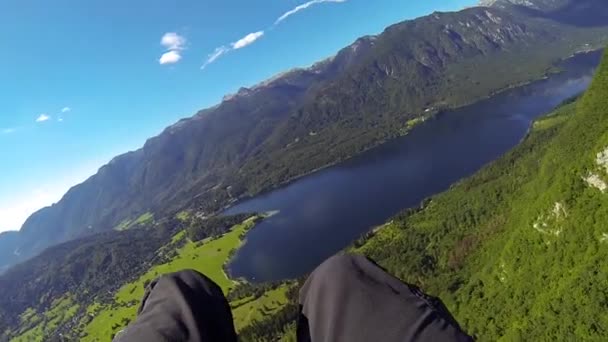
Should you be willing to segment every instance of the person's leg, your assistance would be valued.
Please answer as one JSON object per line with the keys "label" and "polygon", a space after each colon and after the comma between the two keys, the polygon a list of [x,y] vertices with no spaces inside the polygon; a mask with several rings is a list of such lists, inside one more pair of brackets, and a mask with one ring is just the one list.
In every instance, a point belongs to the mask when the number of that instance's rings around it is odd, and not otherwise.
{"label": "person's leg", "polygon": [[313,272],[300,291],[300,303],[302,307],[302,314],[298,323],[298,341],[331,342],[347,341],[351,342],[364,341],[402,342],[407,341],[472,341],[470,337],[464,333],[440,301],[425,295],[415,287],[406,284],[387,273],[365,257],[358,255],[343,255],[330,258]]}
{"label": "person's leg", "polygon": [[205,276],[195,271],[189,270],[163,276],[151,283],[142,302],[137,319],[122,332],[116,335],[115,342],[152,342],[171,341],[212,342],[221,341],[232,342],[237,340],[230,307],[219,286]]}

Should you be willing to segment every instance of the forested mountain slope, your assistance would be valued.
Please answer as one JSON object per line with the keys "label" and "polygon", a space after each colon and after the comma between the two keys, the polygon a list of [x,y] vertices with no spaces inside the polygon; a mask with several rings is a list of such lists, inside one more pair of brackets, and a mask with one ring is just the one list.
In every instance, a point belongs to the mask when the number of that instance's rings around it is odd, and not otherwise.
{"label": "forested mountain slope", "polygon": [[[454,185],[449,191],[425,200],[419,208],[409,209],[355,242],[349,251],[366,254],[396,276],[442,299],[466,331],[480,341],[605,341],[608,334],[608,267],[605,261],[608,257],[608,140],[608,51],[591,87],[581,98],[565,104],[552,113],[536,121],[524,141],[505,156],[485,167],[473,176]],[[294,328],[287,324],[277,327],[277,317],[270,315],[246,330],[263,341]]]}
{"label": "forested mountain slope", "polygon": [[507,155],[470,178],[461,182],[448,191],[425,202],[421,208],[404,213],[370,236],[358,250],[370,256],[397,276],[441,297],[466,329],[482,341],[512,340],[537,341],[603,341],[608,333],[608,243],[608,71],[608,53],[590,88],[581,99],[536,122],[524,142]]}
{"label": "forested mountain slope", "polygon": [[[411,120],[444,108],[465,104],[509,86],[540,77],[551,70],[553,62],[582,49],[589,49],[607,41],[608,21],[591,27],[566,24],[554,18],[504,7],[472,8],[454,13],[438,13],[389,27],[381,35],[361,38],[332,58],[305,69],[294,70],[249,89],[245,88],[216,106],[205,110],[168,128],[160,135],[149,140],[142,149],[117,157],[87,181],[71,189],[60,202],[31,216],[17,235],[0,235],[0,270],[38,253],[48,246],[89,234],[113,229],[146,213],[153,213],[157,218],[168,216],[186,207],[208,213],[217,210],[236,198],[255,194],[313,170],[344,159],[405,132]],[[582,0],[575,3],[587,2],[598,3],[593,0]]]}

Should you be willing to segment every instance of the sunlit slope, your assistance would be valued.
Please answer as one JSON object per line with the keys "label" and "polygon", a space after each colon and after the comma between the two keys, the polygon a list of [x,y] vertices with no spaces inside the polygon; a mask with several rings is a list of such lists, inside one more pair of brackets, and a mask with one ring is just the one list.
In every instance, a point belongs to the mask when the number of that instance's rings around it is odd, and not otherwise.
{"label": "sunlit slope", "polygon": [[592,85],[585,95],[575,103],[566,105],[536,123],[523,143],[507,155],[445,193],[431,199],[419,210],[403,214],[380,230],[360,249],[400,277],[442,297],[466,329],[483,341],[552,340],[569,341],[602,340],[608,335],[608,157],[608,60],[606,56]]}

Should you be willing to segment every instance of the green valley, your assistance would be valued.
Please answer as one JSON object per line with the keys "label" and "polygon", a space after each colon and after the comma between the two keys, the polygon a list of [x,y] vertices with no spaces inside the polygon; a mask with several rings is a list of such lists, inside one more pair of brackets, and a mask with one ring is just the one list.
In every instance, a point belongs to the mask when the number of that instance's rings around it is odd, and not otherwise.
{"label": "green valley", "polygon": [[[185,230],[177,234],[171,242],[177,243],[183,241],[184,245],[176,251],[176,256],[166,263],[154,266],[145,274],[135,281],[122,286],[114,296],[114,302],[103,305],[94,304],[88,309],[89,315],[94,318],[87,323],[82,336],[82,341],[106,341],[112,338],[117,332],[125,327],[136,315],[140,300],[143,298],[145,287],[150,281],[163,274],[175,272],[185,269],[194,269],[203,273],[216,282],[227,293],[235,283],[225,275],[223,268],[232,252],[240,245],[243,234],[253,226],[256,218],[252,217],[234,228],[227,234],[214,240],[209,240],[196,243],[186,240]],[[161,248],[160,253],[164,252]]]}
{"label": "green valley", "polygon": [[[73,303],[73,298],[69,294],[51,304],[50,309],[39,314],[31,308],[21,315],[21,329],[12,340],[17,341],[44,341],[60,325],[66,324],[73,319],[79,321],[75,331],[80,331],[77,335],[80,341],[109,341],[119,331],[135,318],[140,302],[143,297],[145,288],[149,282],[161,275],[187,269],[194,269],[206,275],[218,284],[226,294],[239,285],[238,281],[230,280],[223,269],[232,255],[241,244],[244,234],[253,227],[260,217],[254,216],[233,227],[226,234],[196,242],[191,241],[187,236],[187,232],[183,230],[174,235],[169,244],[159,249],[158,254],[172,254],[165,263],[155,265],[137,279],[121,286],[110,299],[94,298],[84,311],[79,311],[79,305]],[[244,298],[236,299],[231,302],[236,328],[240,330],[265,317],[276,313],[287,304],[287,285],[277,284],[258,296],[253,291]],[[185,219],[183,213],[180,218]]]}

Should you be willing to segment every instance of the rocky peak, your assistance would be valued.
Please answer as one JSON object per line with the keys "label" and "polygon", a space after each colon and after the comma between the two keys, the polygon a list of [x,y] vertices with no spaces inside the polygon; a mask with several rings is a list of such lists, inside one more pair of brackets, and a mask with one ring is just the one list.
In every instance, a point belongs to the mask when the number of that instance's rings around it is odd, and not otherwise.
{"label": "rocky peak", "polygon": [[481,0],[479,3],[480,6],[495,7],[505,8],[507,6],[514,5],[519,6],[523,6],[534,9],[541,10],[545,11],[558,9],[568,4],[572,0]]}

